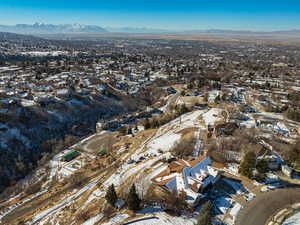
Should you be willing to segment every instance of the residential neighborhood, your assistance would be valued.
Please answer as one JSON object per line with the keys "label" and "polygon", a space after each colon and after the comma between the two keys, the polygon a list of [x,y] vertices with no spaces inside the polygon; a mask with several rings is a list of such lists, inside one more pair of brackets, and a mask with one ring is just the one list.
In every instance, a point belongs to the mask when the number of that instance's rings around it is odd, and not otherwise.
{"label": "residential neighborhood", "polygon": [[[0,107],[0,224],[74,224],[79,225],[108,224],[196,224],[202,217],[209,218],[211,224],[244,225],[265,222],[272,224],[299,209],[298,202],[300,179],[300,49],[298,45],[255,41],[183,40],[144,38],[132,38],[66,39],[58,40],[0,32]],[[294,205],[287,214],[279,216],[280,205]],[[272,199],[267,210],[255,211],[264,204],[266,198]]]}

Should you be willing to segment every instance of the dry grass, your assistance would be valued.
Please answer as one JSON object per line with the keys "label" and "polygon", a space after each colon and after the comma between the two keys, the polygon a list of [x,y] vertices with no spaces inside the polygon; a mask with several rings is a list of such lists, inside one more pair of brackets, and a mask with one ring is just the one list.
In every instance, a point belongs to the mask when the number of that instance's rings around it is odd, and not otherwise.
{"label": "dry grass", "polygon": [[[22,212],[22,215],[18,216],[18,219],[31,220],[33,216],[59,203],[63,199],[70,195],[74,190],[73,186],[67,182],[57,182],[51,188],[48,192],[41,196],[33,200],[30,204],[26,204],[23,208],[27,207],[26,211]],[[111,168],[108,170],[104,170],[102,173],[102,178],[99,185],[85,193],[77,200],[73,202],[70,206],[61,211],[62,212],[62,216],[58,218],[61,223],[59,224],[70,224],[70,219],[75,220],[76,218],[76,210],[82,206],[94,189],[101,187],[101,182],[108,179],[116,170],[118,166],[115,168]],[[114,144],[114,149],[117,149],[127,143],[130,143],[130,146],[128,150],[119,154],[118,155],[118,159],[127,153],[130,158],[130,154],[135,152],[138,147],[143,143],[158,130],[156,129],[147,130],[136,133],[134,137],[123,137],[119,138],[119,141]],[[90,162],[89,165],[79,170],[83,173],[83,176],[88,178],[88,180],[93,177],[100,176],[101,174],[99,171],[100,168],[99,165],[108,165],[108,166],[115,162],[117,153],[113,150],[110,155],[105,158],[97,158]],[[90,211],[87,216],[91,217],[94,216],[103,205],[104,201],[103,199],[93,201]],[[123,191],[129,188],[131,184],[135,181],[137,175],[133,175],[127,179],[126,182],[119,187],[119,191]],[[97,140],[92,147],[98,146]],[[14,218],[9,224],[13,224]],[[96,165],[92,169],[91,165]],[[84,214],[88,214],[85,211]],[[83,214],[82,218],[85,216]]]}
{"label": "dry grass", "polygon": [[186,96],[184,97],[180,97],[181,101],[182,101],[186,104],[197,104],[195,103],[201,104],[205,103],[204,100],[204,98],[203,97],[195,96]]}
{"label": "dry grass", "polygon": [[112,133],[106,133],[106,134],[99,136],[94,137],[91,141],[90,139],[89,142],[86,146],[85,148],[90,152],[96,153],[97,152],[101,149],[105,149],[112,150],[113,146],[117,141],[116,134]]}
{"label": "dry grass", "polygon": [[195,127],[189,127],[191,128],[186,128],[176,133],[183,135],[182,136],[182,137],[186,137],[184,136],[189,135],[195,133],[198,129]]}

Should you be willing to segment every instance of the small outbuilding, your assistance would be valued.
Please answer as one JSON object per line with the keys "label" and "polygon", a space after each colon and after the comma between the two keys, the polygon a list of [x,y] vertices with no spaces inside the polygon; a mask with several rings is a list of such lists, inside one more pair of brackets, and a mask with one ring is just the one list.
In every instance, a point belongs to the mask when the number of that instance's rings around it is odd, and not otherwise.
{"label": "small outbuilding", "polygon": [[80,152],[77,151],[73,149],[69,151],[63,155],[63,160],[68,162],[74,159],[80,155]]}

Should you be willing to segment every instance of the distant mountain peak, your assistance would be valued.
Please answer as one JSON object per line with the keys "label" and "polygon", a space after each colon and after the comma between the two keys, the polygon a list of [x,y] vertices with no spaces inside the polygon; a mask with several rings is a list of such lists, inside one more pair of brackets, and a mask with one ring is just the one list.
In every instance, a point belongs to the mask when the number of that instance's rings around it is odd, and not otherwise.
{"label": "distant mountain peak", "polygon": [[99,26],[93,25],[85,25],[77,23],[71,24],[63,24],[57,25],[41,23],[42,22],[37,22],[33,24],[17,24],[13,26],[8,26],[0,25],[0,31],[6,32],[10,32],[24,34],[41,34],[62,33],[100,33],[105,32],[107,31],[103,28]]}

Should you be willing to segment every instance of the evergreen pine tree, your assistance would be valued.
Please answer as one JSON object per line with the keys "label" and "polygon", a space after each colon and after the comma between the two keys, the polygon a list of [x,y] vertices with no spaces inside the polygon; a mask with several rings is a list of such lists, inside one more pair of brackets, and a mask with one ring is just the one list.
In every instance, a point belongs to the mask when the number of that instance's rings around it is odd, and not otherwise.
{"label": "evergreen pine tree", "polygon": [[106,193],[106,196],[105,197],[107,201],[110,205],[114,207],[116,202],[118,199],[118,197],[116,193],[114,185],[112,184],[108,189]]}
{"label": "evergreen pine tree", "polygon": [[255,168],[256,160],[256,156],[254,152],[247,152],[241,164],[240,165],[239,172],[243,175],[248,176],[246,177],[252,178],[253,172],[253,171]]}
{"label": "evergreen pine tree", "polygon": [[136,189],[134,183],[131,187],[130,191],[127,197],[126,202],[128,206],[129,209],[135,211],[139,209],[140,208],[140,204],[141,200],[140,200],[138,195],[136,191]]}
{"label": "evergreen pine tree", "polygon": [[150,122],[148,118],[146,118],[144,125],[144,129],[146,130],[151,128],[151,126]]}
{"label": "evergreen pine tree", "polygon": [[207,92],[204,94],[204,95],[203,99],[205,103],[208,103],[208,100],[209,96]]}
{"label": "evergreen pine tree", "polygon": [[119,131],[121,135],[126,135],[127,131],[127,130],[126,126],[123,126],[119,128],[118,131]]}
{"label": "evergreen pine tree", "polygon": [[220,101],[221,99],[219,95],[215,98],[215,103],[221,102]]}
{"label": "evergreen pine tree", "polygon": [[213,206],[211,201],[209,201],[205,203],[201,209],[199,213],[198,222],[197,220],[197,225],[212,225],[211,218],[212,220],[212,210]]}

